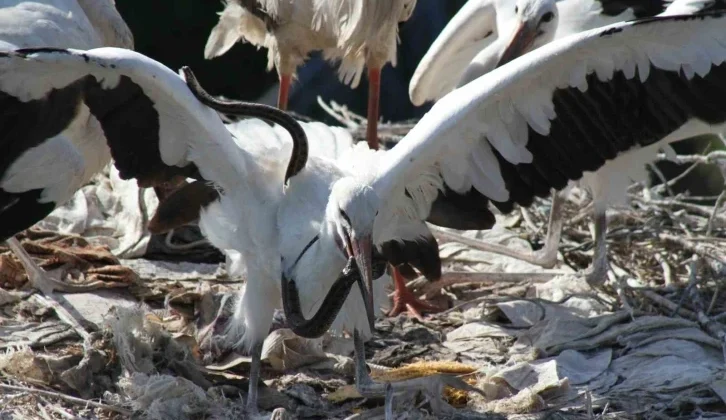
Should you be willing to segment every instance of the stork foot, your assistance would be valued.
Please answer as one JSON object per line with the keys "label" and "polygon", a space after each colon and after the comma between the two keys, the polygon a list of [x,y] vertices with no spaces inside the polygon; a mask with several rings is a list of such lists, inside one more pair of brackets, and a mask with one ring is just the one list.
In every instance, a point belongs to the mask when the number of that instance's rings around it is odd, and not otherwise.
{"label": "stork foot", "polygon": [[423,320],[423,313],[437,313],[446,309],[444,309],[424,302],[419,299],[405,287],[394,291],[393,302],[392,309],[387,314],[387,316],[394,317],[405,312],[419,320]]}
{"label": "stork foot", "polygon": [[423,320],[422,313],[435,313],[443,311],[444,309],[428,304],[418,299],[406,286],[404,278],[398,268],[393,267],[394,292],[392,309],[387,314],[387,316],[393,317],[405,312],[407,312],[419,320]]}
{"label": "stork foot", "polygon": [[584,274],[587,282],[590,286],[595,287],[602,287],[605,283],[607,279],[608,266],[609,266],[607,258],[598,258],[593,262],[592,266],[587,269]]}

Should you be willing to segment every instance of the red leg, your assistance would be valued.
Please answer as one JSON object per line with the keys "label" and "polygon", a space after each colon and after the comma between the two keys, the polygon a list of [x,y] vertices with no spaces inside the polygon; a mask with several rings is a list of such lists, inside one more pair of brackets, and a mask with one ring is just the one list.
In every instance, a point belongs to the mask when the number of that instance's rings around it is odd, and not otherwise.
{"label": "red leg", "polygon": [[280,76],[280,85],[278,95],[278,108],[282,110],[287,110],[289,93],[292,77],[292,75],[288,74],[284,74]]}
{"label": "red leg", "polygon": [[379,146],[377,131],[377,125],[379,117],[379,103],[380,87],[381,67],[369,67],[368,73],[369,91],[368,102],[366,140],[370,148],[377,150]]}
{"label": "red leg", "polygon": [[394,289],[393,306],[387,315],[392,317],[404,312],[407,312],[421,321],[423,318],[421,312],[434,313],[440,312],[444,309],[422,302],[414,294],[407,289],[404,278],[399,272],[397,268],[393,268]]}

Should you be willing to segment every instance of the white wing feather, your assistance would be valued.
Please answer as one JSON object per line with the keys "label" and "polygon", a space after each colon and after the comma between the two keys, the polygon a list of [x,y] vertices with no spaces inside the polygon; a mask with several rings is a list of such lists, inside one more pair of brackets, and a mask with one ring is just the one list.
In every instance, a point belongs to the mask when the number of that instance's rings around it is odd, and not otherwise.
{"label": "white wing feather", "polygon": [[429,100],[438,99],[453,89],[456,85],[467,66],[478,53],[498,38],[496,0],[469,0],[449,22],[436,39],[418,65],[409,85],[409,94],[413,104],[418,106]]}
{"label": "white wing feather", "polygon": [[[509,196],[487,149],[493,148],[512,162],[526,162],[532,156],[526,156],[522,141],[523,121],[527,122],[531,128],[545,135],[549,132],[550,119],[555,117],[551,98],[555,88],[571,86],[587,90],[586,75],[603,70],[602,61],[614,61],[617,66],[607,66],[610,71],[622,65],[636,63],[641,81],[649,74],[651,64],[669,69],[692,69],[702,73],[712,64],[721,64],[726,58],[726,33],[723,29],[726,17],[713,15],[701,18],[683,19],[665,19],[638,24],[630,22],[616,24],[563,38],[540,48],[501,67],[442,98],[397,145],[382,157],[374,185],[384,203],[397,202],[406,207],[402,195],[404,189],[412,189],[431,182],[418,175],[437,170],[448,184],[457,186],[457,192],[464,193],[472,186],[494,200],[505,201]],[[502,124],[502,116],[509,119],[513,107],[520,124]],[[520,145],[516,148],[507,142],[511,139]],[[708,54],[702,53],[702,46],[709,46]],[[467,182],[462,182],[461,173],[466,173]]]}

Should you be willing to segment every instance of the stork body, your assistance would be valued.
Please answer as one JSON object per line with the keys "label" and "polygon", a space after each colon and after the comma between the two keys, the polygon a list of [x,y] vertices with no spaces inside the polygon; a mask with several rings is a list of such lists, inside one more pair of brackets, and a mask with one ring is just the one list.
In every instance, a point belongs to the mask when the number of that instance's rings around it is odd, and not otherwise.
{"label": "stork body", "polygon": [[278,105],[281,109],[286,109],[290,85],[296,69],[312,51],[321,51],[327,59],[340,61],[340,78],[354,89],[359,84],[364,68],[368,67],[369,87],[367,140],[372,147],[377,147],[377,125],[379,110],[380,72],[382,66],[389,62],[396,64],[398,23],[409,20],[417,0],[393,0],[382,2],[371,2],[363,0],[316,0],[303,2],[290,0],[228,0],[217,24],[210,35],[205,50],[205,57],[210,58],[224,54],[237,41],[245,40],[257,46],[268,48],[268,68],[276,67],[280,78]]}
{"label": "stork body", "polygon": [[[0,93],[5,109],[2,126],[6,128],[0,137],[3,155],[0,159],[0,239],[6,242],[22,263],[32,285],[48,296],[61,284],[36,265],[13,236],[41,220],[56,208],[64,203],[110,161],[110,154],[100,125],[84,104],[73,102],[73,92],[59,92],[50,99],[50,106],[42,116],[28,111],[45,105],[8,95],[4,84]],[[4,50],[33,47],[92,48],[106,46],[133,48],[133,37],[111,0],[38,0],[34,1],[2,0],[0,4],[0,48]],[[83,331],[73,317],[59,306],[56,310],[62,320]],[[33,90],[33,86],[26,86],[19,89]],[[53,77],[48,73],[42,77]]]}

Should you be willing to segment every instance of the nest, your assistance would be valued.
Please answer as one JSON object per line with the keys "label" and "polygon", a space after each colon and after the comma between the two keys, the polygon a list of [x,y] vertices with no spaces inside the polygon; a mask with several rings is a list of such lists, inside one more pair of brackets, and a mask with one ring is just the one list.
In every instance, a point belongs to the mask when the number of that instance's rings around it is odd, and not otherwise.
{"label": "nest", "polygon": [[[564,207],[566,215],[557,268],[547,270],[450,241],[440,244],[445,277],[434,285],[414,279],[408,286],[448,310],[419,320],[405,316],[378,319],[377,336],[366,345],[374,379],[395,380],[454,374],[480,390],[481,394],[443,389],[446,400],[457,408],[457,418],[711,418],[726,415],[726,304],[724,298],[726,263],[726,215],[722,207],[726,194],[706,198],[668,192],[678,179],[655,185],[632,185],[629,206],[608,211],[609,282],[601,289],[590,288],[579,273],[590,264],[593,252],[587,196],[575,190]],[[208,338],[216,323],[229,315],[231,296],[245,279],[230,278],[217,260],[191,263],[118,259],[89,239],[30,230],[22,239],[26,250],[59,274],[59,281],[88,285],[80,294],[55,294],[71,315],[80,316],[85,337],[57,318],[47,299],[24,290],[25,276],[12,255],[0,249],[0,310],[0,372],[0,412],[3,416],[57,418],[235,418],[242,415],[250,358],[243,354],[221,353]],[[279,407],[295,418],[371,418],[383,416],[382,401],[361,399],[352,384],[351,338],[327,336],[317,340],[301,339],[285,329],[276,328],[265,342],[259,406],[265,412]],[[498,216],[499,228],[489,232],[449,233],[533,250],[543,245],[550,201],[542,198],[529,208]],[[396,418],[435,418],[426,396],[412,395],[393,400]],[[726,161],[726,153],[717,151],[704,155],[677,156],[677,164],[706,165]],[[411,124],[384,124],[379,127],[383,141],[391,145],[411,128]],[[362,135],[359,119],[338,106],[330,109],[355,135]]]}

